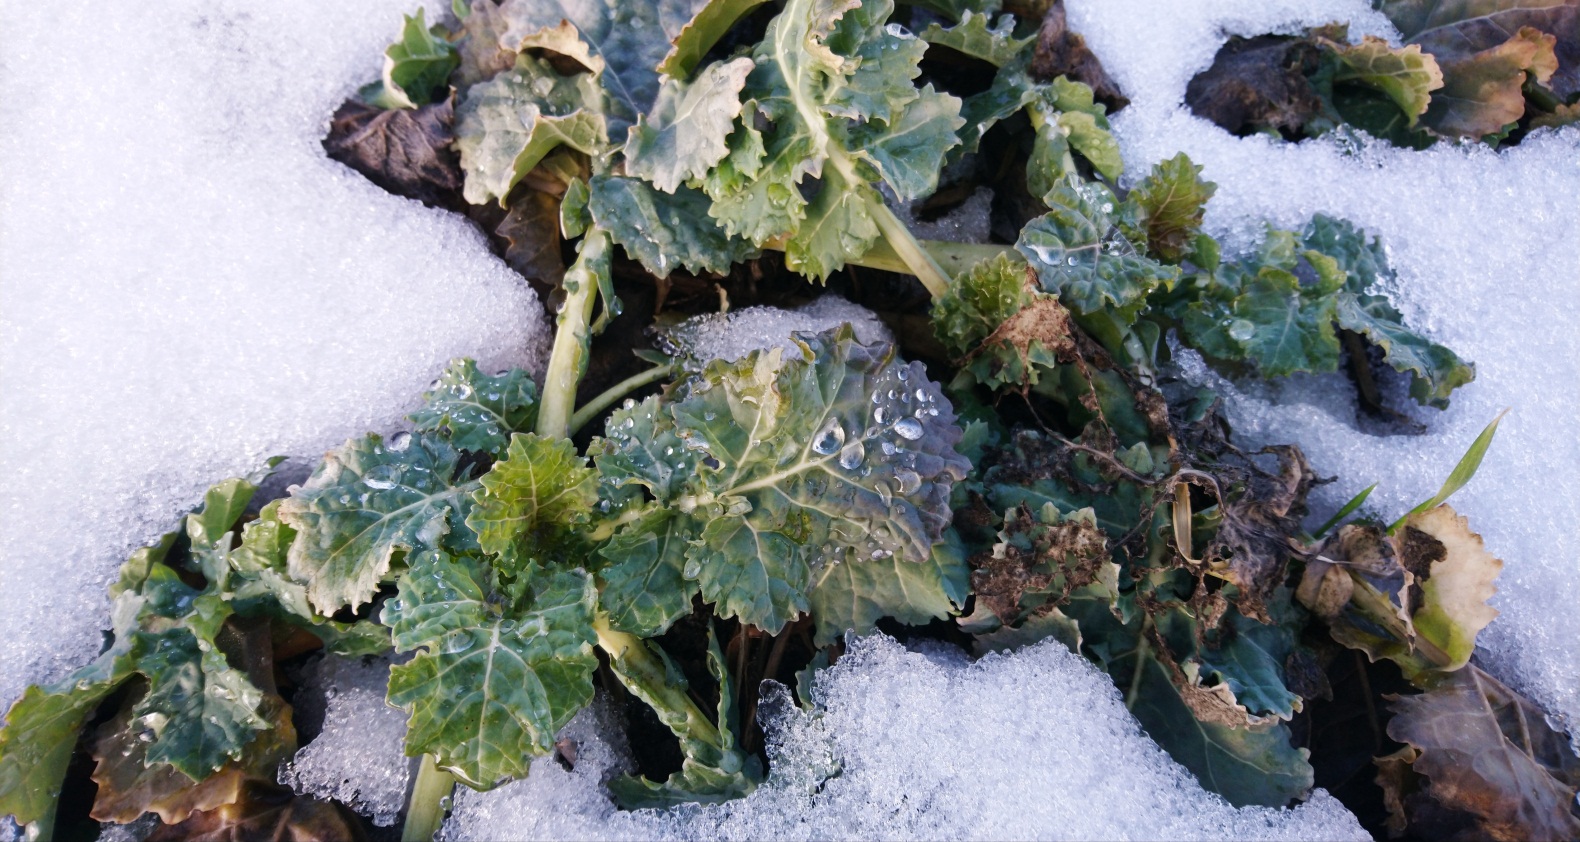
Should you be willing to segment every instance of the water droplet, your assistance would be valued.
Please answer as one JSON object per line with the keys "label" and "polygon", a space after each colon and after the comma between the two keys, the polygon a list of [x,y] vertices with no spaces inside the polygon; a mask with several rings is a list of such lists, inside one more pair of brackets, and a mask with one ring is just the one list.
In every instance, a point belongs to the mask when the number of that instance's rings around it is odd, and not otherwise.
{"label": "water droplet", "polygon": [[406,451],[409,447],[411,442],[411,433],[403,431],[397,433],[389,439],[387,446],[389,450],[397,453]]}
{"label": "water droplet", "polygon": [[914,418],[902,418],[895,422],[893,428],[898,435],[908,440],[914,441],[919,439],[924,435],[924,430],[922,424]]}
{"label": "water droplet", "polygon": [[682,574],[684,578],[691,579],[697,579],[700,575],[700,563],[695,559],[688,559],[683,567]]}
{"label": "water droplet", "polygon": [[853,470],[861,464],[865,456],[865,447],[861,440],[855,439],[848,444],[840,451],[839,463],[845,470]]}
{"label": "water droplet", "polygon": [[1066,260],[1067,265],[1073,266],[1077,264],[1077,258],[1073,255],[1069,255]]}
{"label": "water droplet", "polygon": [[905,367],[902,367],[897,370],[897,376],[900,381],[904,382],[909,379],[909,369]]}
{"label": "water droplet", "polygon": [[1255,325],[1250,321],[1243,319],[1234,319],[1228,326],[1227,332],[1230,337],[1236,341],[1241,342],[1245,342],[1251,339],[1255,332]]}
{"label": "water droplet", "polygon": [[921,478],[916,472],[908,469],[902,469],[895,472],[896,489],[899,494],[906,495],[913,493],[918,489],[921,483]]}
{"label": "water droplet", "polygon": [[831,455],[843,445],[847,434],[837,419],[830,418],[813,439],[812,447],[814,451],[822,455]]}
{"label": "water droplet", "polygon": [[628,430],[634,427],[634,419],[628,417],[622,422],[621,427]]}
{"label": "water droplet", "polygon": [[153,741],[156,735],[152,729],[144,729],[138,733],[137,738],[140,742],[149,743]]}
{"label": "water droplet", "polygon": [[403,468],[397,464],[382,464],[369,469],[363,477],[363,482],[369,487],[376,490],[386,490],[394,488],[398,484]]}
{"label": "water droplet", "polygon": [[466,651],[474,642],[472,634],[464,630],[458,630],[445,637],[441,645],[441,651],[445,654],[455,654]]}
{"label": "water droplet", "polygon": [[879,424],[885,424],[888,420],[889,414],[884,407],[880,406],[874,411],[874,420]]}
{"label": "water droplet", "polygon": [[627,398],[622,402],[621,408],[628,411],[634,408],[636,402],[631,398]]}

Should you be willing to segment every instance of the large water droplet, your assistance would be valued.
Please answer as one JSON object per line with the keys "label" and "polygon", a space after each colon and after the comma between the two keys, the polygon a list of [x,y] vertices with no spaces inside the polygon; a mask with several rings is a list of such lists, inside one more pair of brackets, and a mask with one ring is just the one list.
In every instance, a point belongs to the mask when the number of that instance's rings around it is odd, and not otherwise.
{"label": "large water droplet", "polygon": [[847,470],[853,470],[861,464],[865,456],[865,447],[861,440],[857,439],[852,441],[841,450],[839,460],[841,467]]}
{"label": "large water droplet", "polygon": [[895,422],[893,428],[897,434],[906,439],[912,441],[920,439],[924,433],[924,429],[921,423],[914,418],[906,417]]}
{"label": "large water droplet", "polygon": [[401,465],[395,464],[384,464],[373,467],[364,474],[363,481],[368,487],[378,490],[386,490],[394,488],[398,484],[402,471]]}
{"label": "large water droplet", "polygon": [[1236,319],[1230,322],[1227,332],[1230,337],[1236,341],[1243,342],[1250,340],[1255,332],[1255,325],[1250,321],[1243,319]]}
{"label": "large water droplet", "polygon": [[896,489],[899,494],[906,495],[913,493],[918,489],[921,483],[921,478],[916,472],[908,469],[901,469],[895,472]]}
{"label": "large water droplet", "polygon": [[831,418],[823,427],[814,438],[812,447],[814,451],[822,455],[829,455],[838,450],[844,443],[846,435],[844,430],[837,419]]}
{"label": "large water droplet", "polygon": [[684,578],[691,579],[695,579],[699,577],[700,573],[700,563],[695,559],[688,559],[684,565],[682,573]]}
{"label": "large water droplet", "polygon": [[456,654],[465,651],[473,646],[474,640],[472,634],[464,630],[457,630],[446,637],[441,644],[441,651],[445,654]]}
{"label": "large water droplet", "polygon": [[403,452],[409,448],[411,441],[411,436],[409,432],[402,431],[392,436],[388,442],[388,449],[392,452]]}

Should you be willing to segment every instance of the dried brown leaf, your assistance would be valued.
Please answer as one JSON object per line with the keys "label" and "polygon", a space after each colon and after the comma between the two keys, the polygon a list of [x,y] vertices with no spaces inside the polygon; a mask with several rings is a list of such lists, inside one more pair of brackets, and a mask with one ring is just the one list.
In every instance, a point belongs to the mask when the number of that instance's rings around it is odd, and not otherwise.
{"label": "dried brown leaf", "polygon": [[1550,79],[1558,66],[1555,51],[1556,37],[1526,26],[1499,45],[1467,55],[1438,57],[1444,77],[1444,87],[1434,93],[1421,122],[1441,135],[1476,138],[1496,133],[1509,124],[1518,121],[1525,111],[1524,83],[1528,72],[1541,84]]}
{"label": "dried brown leaf", "polygon": [[382,110],[356,100],[347,100],[336,112],[322,144],[330,158],[347,165],[389,192],[420,201],[425,205],[455,209],[465,206],[460,195],[462,176],[458,160],[451,150],[453,112],[449,100],[411,109]]}
{"label": "dried brown leaf", "polygon": [[1298,134],[1307,121],[1322,111],[1322,103],[1307,77],[1317,67],[1320,57],[1318,48],[1307,40],[1275,35],[1265,35],[1252,38],[1231,38],[1219,52],[1208,69],[1194,77],[1187,86],[1186,101],[1192,112],[1238,136],[1269,129]]}
{"label": "dried brown leaf", "polygon": [[359,820],[339,805],[294,795],[289,788],[254,780],[247,784],[240,801],[210,811],[195,813],[185,821],[174,825],[161,825],[149,837],[149,842],[296,842],[359,842],[366,838]]}
{"label": "dried brown leaf", "polygon": [[493,232],[507,241],[504,259],[515,270],[534,284],[540,292],[558,287],[563,279],[566,269],[561,251],[560,198],[550,193],[537,190],[518,190],[505,218]]}
{"label": "dried brown leaf", "polygon": [[1095,99],[1107,105],[1110,113],[1123,108],[1129,101],[1104,69],[1099,60],[1086,45],[1082,36],[1069,30],[1063,0],[1053,0],[1046,10],[1039,30],[1030,68],[1032,76],[1045,82],[1061,75],[1092,87]]}

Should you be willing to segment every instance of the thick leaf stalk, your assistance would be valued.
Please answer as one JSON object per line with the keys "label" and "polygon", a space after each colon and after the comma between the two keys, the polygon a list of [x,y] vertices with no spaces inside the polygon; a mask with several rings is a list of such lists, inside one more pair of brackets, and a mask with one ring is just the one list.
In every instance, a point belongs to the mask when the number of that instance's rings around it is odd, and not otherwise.
{"label": "thick leaf stalk", "polygon": [[425,754],[422,758],[420,768],[409,799],[402,834],[402,842],[430,842],[442,823],[446,812],[445,802],[453,792],[456,781],[453,775],[437,767],[433,755]]}
{"label": "thick leaf stalk", "polygon": [[567,273],[564,282],[566,297],[557,319],[557,331],[543,385],[537,428],[538,434],[547,438],[564,438],[570,430],[577,387],[586,370],[590,344],[592,315],[597,301],[600,278],[608,276],[610,258],[610,240],[607,233],[597,226],[589,229],[579,248],[579,258]]}

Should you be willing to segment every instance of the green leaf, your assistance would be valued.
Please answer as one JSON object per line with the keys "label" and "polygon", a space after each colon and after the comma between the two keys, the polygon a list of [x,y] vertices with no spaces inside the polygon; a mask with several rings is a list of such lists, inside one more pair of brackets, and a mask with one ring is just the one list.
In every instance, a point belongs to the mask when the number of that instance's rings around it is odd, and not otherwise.
{"label": "green leaf", "polygon": [[697,468],[701,458],[676,434],[674,420],[659,396],[651,396],[643,401],[613,411],[606,424],[605,436],[593,440],[587,451],[597,463],[600,483],[606,487],[605,496],[614,499],[633,493],[640,495],[639,487],[644,488],[661,504],[671,504]]}
{"label": "green leaf", "polygon": [[1059,114],[1058,119],[1060,125],[1066,130],[1070,146],[1088,160],[1096,171],[1110,180],[1117,180],[1123,169],[1118,143],[1109,130],[1105,118],[1082,111],[1067,111]]}
{"label": "green leaf", "polygon": [[4,729],[0,731],[0,814],[10,814],[20,825],[34,822],[53,815],[61,786],[84,720],[113,689],[115,684],[87,684],[81,689],[50,690],[29,685],[8,712]]}
{"label": "green leaf", "polygon": [[436,101],[435,92],[445,86],[450,75],[460,61],[455,49],[446,41],[431,32],[425,20],[425,10],[419,8],[415,17],[405,16],[400,38],[386,50],[382,78],[385,96],[399,108],[414,108]]}
{"label": "green leaf", "polygon": [[692,612],[692,596],[697,590],[696,584],[686,579],[683,572],[687,554],[696,535],[696,526],[691,520],[666,509],[658,509],[644,513],[638,520],[627,525],[597,552],[610,563],[597,574],[603,583],[599,600],[613,628],[643,637],[654,637],[666,631],[677,620]]}
{"label": "green leaf", "polygon": [[481,373],[472,359],[461,358],[452,362],[424,397],[424,406],[409,416],[417,431],[435,433],[448,440],[450,445],[460,450],[489,453],[499,457],[504,453],[512,433],[531,431],[535,422],[537,409],[537,389],[529,374],[522,369],[514,368],[492,376]]}
{"label": "green leaf", "polygon": [[482,551],[498,555],[496,567],[504,577],[520,578],[531,568],[553,568],[565,563],[578,561],[575,554],[587,550],[585,534],[594,505],[598,503],[596,475],[568,439],[549,439],[530,433],[513,435],[506,456],[481,478],[481,489],[474,494],[474,506],[466,524],[476,532]]}
{"label": "green leaf", "polygon": [[1076,355],[1070,315],[1054,296],[1039,291],[1036,274],[1027,264],[1006,253],[976,265],[955,278],[945,296],[939,299],[932,312],[935,335],[956,360],[961,361],[977,381],[991,388],[1037,385],[1042,372]]}
{"label": "green leaf", "polygon": [[412,552],[446,546],[473,546],[474,536],[463,526],[478,482],[458,479],[459,451],[433,433],[397,434],[387,444],[376,433],[351,441],[329,453],[303,486],[297,487],[279,509],[279,519],[299,533],[290,550],[288,570],[292,578],[306,583],[309,600],[321,614],[331,614],[345,605],[354,608],[370,600],[389,572],[396,549]]}
{"label": "green leaf", "polygon": [[1265,267],[1246,285],[1244,293],[1234,304],[1233,317],[1251,325],[1249,336],[1241,338],[1234,326],[1229,327],[1230,336],[1239,342],[1246,356],[1255,360],[1263,373],[1270,377],[1284,376],[1297,371],[1331,371],[1337,367],[1339,346],[1332,324],[1336,316],[1333,301],[1307,296],[1295,274]]}
{"label": "green leaf", "polygon": [[1024,49],[1035,41],[1034,37],[1014,38],[1014,16],[1002,15],[995,25],[989,26],[989,16],[967,9],[954,27],[946,27],[936,21],[932,22],[921,32],[920,37],[930,44],[948,47],[966,55],[1003,67],[1016,59]]}
{"label": "green leaf", "polygon": [[1027,224],[1014,246],[1034,268],[1044,290],[1059,295],[1061,303],[1080,317],[1111,311],[1122,323],[1133,323],[1152,290],[1171,287],[1179,275],[1177,268],[1164,266],[1139,254],[1117,227],[1112,215],[1118,203],[1109,189],[1097,183],[1082,183],[1072,177],[1059,182],[1045,198],[1053,210]]}
{"label": "green leaf", "polygon": [[[820,280],[868,251],[879,237],[878,216],[889,213],[871,182],[884,181],[904,200],[933,191],[944,153],[958,143],[960,100],[913,84],[926,43],[901,29],[884,26],[893,8],[891,0],[867,3],[791,0],[774,20],[752,54],[755,66],[741,93],[743,109],[724,164],[700,184],[714,202],[710,213],[731,232],[760,244],[784,236],[787,263],[795,270]],[[802,196],[805,177],[821,178],[819,186]]]}
{"label": "green leaf", "polygon": [[947,530],[945,540],[934,546],[928,560],[921,564],[908,563],[892,557],[875,560],[824,560],[820,569],[814,571],[808,595],[810,609],[815,621],[814,643],[820,648],[840,640],[848,630],[863,636],[875,629],[877,620],[887,617],[911,625],[924,625],[933,619],[946,619],[959,613],[970,591],[970,571],[965,562],[965,550],[954,530]]}
{"label": "green leaf", "polygon": [[398,598],[385,605],[382,621],[392,627],[397,652],[422,651],[409,662],[391,668],[388,702],[410,713],[406,743],[407,755],[432,754],[438,765],[475,789],[488,789],[505,780],[526,776],[531,758],[551,751],[556,734],[592,697],[591,674],[597,668],[592,621],[596,591],[590,578],[579,572],[560,572],[538,580],[528,606],[502,610],[485,591],[486,575],[476,560],[426,550],[411,557],[409,573],[400,579]]}
{"label": "green leaf", "polygon": [[798,357],[783,361],[779,350],[755,352],[734,363],[715,361],[701,375],[703,382],[672,407],[678,436],[703,458],[685,493],[674,504],[679,510],[706,523],[700,542],[688,556],[685,573],[700,582],[704,599],[718,603],[720,613],[774,632],[805,609],[811,561],[897,558],[909,564],[923,563],[949,523],[948,496],[952,484],[964,477],[970,465],[952,449],[960,436],[952,409],[920,365],[894,362],[891,348],[859,345],[847,325],[828,334],[798,337]]}
{"label": "green leaf", "polygon": [[628,173],[645,178],[665,193],[673,193],[681,183],[702,178],[730,151],[725,142],[742,108],[739,94],[754,63],[745,57],[710,65],[692,82],[666,78],[662,84],[651,112],[640,117],[629,133],[624,148]]}
{"label": "green leaf", "polygon": [[562,144],[591,155],[601,152],[608,144],[605,117],[595,106],[602,98],[591,74],[560,75],[549,64],[522,53],[513,68],[467,90],[456,110],[456,145],[465,177],[463,193],[467,201],[478,205],[496,199],[503,208],[513,186],[544,157]]}
{"label": "green leaf", "polygon": [[1183,152],[1173,158],[1159,163],[1127,196],[1127,202],[1135,204],[1140,210],[1144,221],[1148,254],[1167,263],[1178,263],[1190,254],[1196,237],[1200,234],[1205,204],[1215,192],[1216,186],[1199,178],[1201,167],[1193,164]]}
{"label": "green leaf", "polygon": [[1411,515],[1426,511],[1442,504],[1471,480],[1478,469],[1495,436],[1498,427],[1508,410],[1504,410],[1479,433],[1438,491],[1432,497],[1413,508],[1407,515],[1388,527],[1391,534]]}
{"label": "green leaf", "polygon": [[707,272],[726,273],[734,263],[754,257],[758,252],[751,242],[729,234],[709,217],[710,202],[704,194],[682,185],[672,193],[661,192],[640,179],[618,176],[598,175],[591,180],[588,207],[593,220],[655,276],[665,277],[681,266],[693,273]]}
{"label": "green leaf", "polygon": [[1443,408],[1447,407],[1449,394],[1455,389],[1472,381],[1475,375],[1474,366],[1464,361],[1451,350],[1411,331],[1402,324],[1402,315],[1385,297],[1378,295],[1354,296],[1345,295],[1338,298],[1335,317],[1340,327],[1358,333],[1383,350],[1385,361],[1397,370],[1412,374],[1411,395],[1419,403]]}
{"label": "green leaf", "polygon": [[656,69],[671,78],[682,79],[689,77],[691,72],[712,47],[735,23],[761,5],[766,0],[709,0],[685,25],[674,38],[670,50]]}
{"label": "green leaf", "polygon": [[1343,44],[1319,37],[1317,42],[1328,49],[1341,64],[1333,78],[1334,83],[1357,82],[1379,90],[1395,103],[1408,120],[1408,125],[1412,127],[1427,109],[1432,97],[1431,92],[1443,87],[1444,79],[1436,58],[1430,54],[1424,54],[1419,44],[1394,48],[1381,38],[1366,36],[1360,44]]}
{"label": "green leaf", "polygon": [[153,737],[146,750],[147,763],[168,763],[197,782],[229,762],[240,758],[246,746],[253,741],[256,732],[273,726],[257,712],[264,698],[243,673],[229,665],[223,652],[188,629],[174,629],[158,634],[138,634],[132,653],[140,671],[149,681],[149,690],[132,708],[135,726],[152,731]]}

